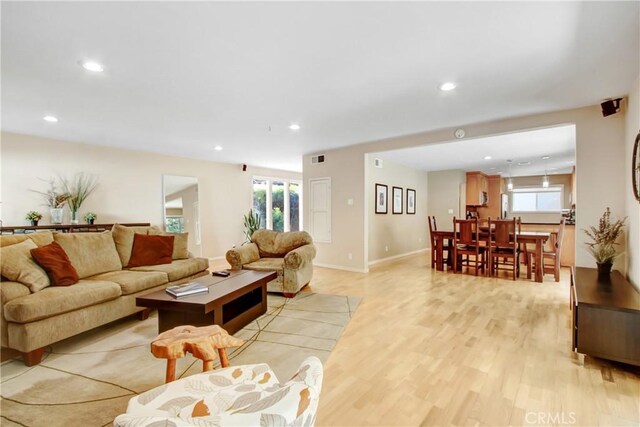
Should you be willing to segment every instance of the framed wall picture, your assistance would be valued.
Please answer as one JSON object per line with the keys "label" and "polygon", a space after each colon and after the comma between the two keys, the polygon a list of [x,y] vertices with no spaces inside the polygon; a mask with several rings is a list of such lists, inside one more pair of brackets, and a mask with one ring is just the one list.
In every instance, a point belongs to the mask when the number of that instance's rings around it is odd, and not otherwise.
{"label": "framed wall picture", "polygon": [[375,214],[388,214],[388,186],[381,184],[375,184]]}
{"label": "framed wall picture", "polygon": [[407,192],[406,211],[407,214],[415,214],[416,212],[416,190],[407,188]]}
{"label": "framed wall picture", "polygon": [[403,188],[394,186],[392,189],[392,214],[403,214]]}

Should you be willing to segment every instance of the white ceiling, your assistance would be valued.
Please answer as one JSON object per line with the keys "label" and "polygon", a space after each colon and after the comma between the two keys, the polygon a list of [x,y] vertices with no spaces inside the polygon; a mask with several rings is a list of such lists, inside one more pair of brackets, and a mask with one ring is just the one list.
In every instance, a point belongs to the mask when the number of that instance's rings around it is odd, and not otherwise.
{"label": "white ceiling", "polygon": [[[372,140],[495,119],[595,104],[605,98],[626,95],[639,70],[639,2],[138,2],[2,2],[2,130],[89,143],[145,150],[197,158],[301,171],[301,155]],[[89,74],[77,64],[85,58],[103,62],[105,73]],[[458,89],[444,94],[436,88],[444,81],[456,81]],[[59,117],[56,125],[41,120],[47,113]],[[294,121],[303,128],[293,132],[286,127]],[[224,146],[220,153],[211,149],[216,145]]]}
{"label": "white ceiling", "polygon": [[[549,174],[570,173],[575,162],[575,125],[568,125],[522,132],[474,139],[465,139],[458,141],[372,154],[376,157],[397,162],[413,168],[428,171],[436,171],[456,169],[467,171],[481,171],[492,176],[501,173],[505,176],[509,176],[509,164],[506,160],[512,160],[511,176],[527,176],[544,175],[546,170]],[[543,160],[542,156],[550,156],[548,160]],[[490,160],[485,160],[484,156],[491,156]]]}

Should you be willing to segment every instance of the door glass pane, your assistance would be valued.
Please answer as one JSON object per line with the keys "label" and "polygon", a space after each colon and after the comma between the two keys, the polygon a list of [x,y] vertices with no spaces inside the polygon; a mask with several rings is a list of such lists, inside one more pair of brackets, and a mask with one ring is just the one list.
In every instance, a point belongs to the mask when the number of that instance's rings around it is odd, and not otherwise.
{"label": "door glass pane", "polygon": [[261,221],[260,228],[266,228],[266,194],[267,184],[266,180],[254,179],[253,182],[253,211],[259,215]]}
{"label": "door glass pane", "polygon": [[299,190],[299,184],[295,183],[290,183],[289,186],[290,212],[290,231],[300,231],[299,210],[299,197],[300,199]]}
{"label": "door glass pane", "polygon": [[278,231],[284,231],[284,183],[282,182],[274,181],[272,184],[272,204],[273,226],[273,230]]}
{"label": "door glass pane", "polygon": [[180,233],[184,232],[184,226],[183,217],[169,217],[165,218],[165,230],[169,233]]}

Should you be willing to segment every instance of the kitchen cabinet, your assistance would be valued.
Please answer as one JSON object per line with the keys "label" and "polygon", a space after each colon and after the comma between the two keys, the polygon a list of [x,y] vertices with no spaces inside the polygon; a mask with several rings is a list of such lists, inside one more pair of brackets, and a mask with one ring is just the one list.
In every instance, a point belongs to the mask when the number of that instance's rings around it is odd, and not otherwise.
{"label": "kitchen cabinet", "polygon": [[487,206],[489,202],[489,183],[488,176],[481,172],[466,172],[466,204],[469,206]]}
{"label": "kitchen cabinet", "polygon": [[480,207],[477,209],[480,218],[484,219],[489,218],[496,219],[501,218],[501,196],[503,192],[503,181],[500,175],[491,175],[486,177],[488,188],[488,202],[484,207]]}

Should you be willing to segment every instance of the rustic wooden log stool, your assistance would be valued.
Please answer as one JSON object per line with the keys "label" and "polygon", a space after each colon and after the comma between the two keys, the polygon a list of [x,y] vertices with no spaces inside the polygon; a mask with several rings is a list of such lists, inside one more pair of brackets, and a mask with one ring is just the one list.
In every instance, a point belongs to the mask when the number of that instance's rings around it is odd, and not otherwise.
{"label": "rustic wooden log stool", "polygon": [[203,360],[203,371],[212,371],[217,352],[222,367],[227,367],[229,363],[226,351],[228,347],[239,347],[245,342],[228,334],[224,329],[217,325],[198,327],[188,325],[176,327],[160,334],[151,344],[151,352],[157,358],[167,358],[166,379],[166,384],[175,380],[175,371],[176,359],[184,357],[187,352],[199,359]]}

